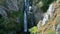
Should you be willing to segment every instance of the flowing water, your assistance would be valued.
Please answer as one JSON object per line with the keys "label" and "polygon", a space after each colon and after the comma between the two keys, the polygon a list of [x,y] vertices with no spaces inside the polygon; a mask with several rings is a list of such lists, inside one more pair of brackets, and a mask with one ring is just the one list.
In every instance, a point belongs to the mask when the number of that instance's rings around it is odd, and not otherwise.
{"label": "flowing water", "polygon": [[25,6],[24,13],[24,32],[27,32],[28,29],[27,24],[27,14],[29,7],[29,2],[26,0],[24,0],[24,8]]}
{"label": "flowing water", "polygon": [[25,10],[24,13],[24,32],[27,32],[27,17],[26,19],[27,16]]}
{"label": "flowing water", "polygon": [[51,4],[48,9],[47,12],[47,14],[46,12],[42,21],[42,25],[46,24],[46,23],[54,11],[54,9],[53,4]]}

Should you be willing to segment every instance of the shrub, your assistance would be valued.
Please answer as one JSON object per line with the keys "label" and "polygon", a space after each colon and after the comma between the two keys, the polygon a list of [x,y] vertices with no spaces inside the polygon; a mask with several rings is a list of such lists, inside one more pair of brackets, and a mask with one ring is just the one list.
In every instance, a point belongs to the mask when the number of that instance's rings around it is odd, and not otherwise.
{"label": "shrub", "polygon": [[30,34],[37,34],[38,30],[36,26],[33,27],[29,29]]}

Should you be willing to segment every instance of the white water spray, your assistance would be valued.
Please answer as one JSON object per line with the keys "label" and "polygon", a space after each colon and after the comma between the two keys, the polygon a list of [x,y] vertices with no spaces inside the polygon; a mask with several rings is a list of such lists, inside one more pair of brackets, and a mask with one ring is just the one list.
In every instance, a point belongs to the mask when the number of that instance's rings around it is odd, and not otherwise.
{"label": "white water spray", "polygon": [[53,4],[51,4],[48,9],[46,15],[45,13],[44,17],[42,21],[42,25],[46,24],[46,22],[47,22],[49,18],[52,14],[54,11],[54,9]]}

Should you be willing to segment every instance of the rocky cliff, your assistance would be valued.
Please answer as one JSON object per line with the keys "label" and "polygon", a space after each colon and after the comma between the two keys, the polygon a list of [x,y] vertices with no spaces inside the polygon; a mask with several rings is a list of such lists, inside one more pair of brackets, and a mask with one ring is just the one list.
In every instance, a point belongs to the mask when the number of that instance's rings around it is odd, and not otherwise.
{"label": "rocky cliff", "polygon": [[[59,29],[60,25],[59,27],[60,21],[60,0],[55,1],[57,2],[52,3],[54,11],[50,14],[52,15],[48,14],[50,15],[47,14],[47,18],[48,16],[50,17],[45,19],[49,19],[44,23],[46,24],[42,25],[43,23],[42,22],[43,20],[38,23],[38,28],[39,34],[57,34],[55,33],[59,34],[60,28]],[[48,8],[48,10],[49,10],[49,9]],[[47,12],[48,12],[48,11],[47,10]],[[49,13],[50,13],[50,12],[49,11]],[[50,33],[50,31],[51,31],[51,32]]]}

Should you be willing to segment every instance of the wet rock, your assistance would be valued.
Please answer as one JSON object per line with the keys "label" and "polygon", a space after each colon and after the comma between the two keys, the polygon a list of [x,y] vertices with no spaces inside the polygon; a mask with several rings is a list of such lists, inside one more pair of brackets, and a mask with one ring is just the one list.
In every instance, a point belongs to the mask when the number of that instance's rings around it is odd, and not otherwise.
{"label": "wet rock", "polygon": [[58,24],[56,30],[56,34],[60,34],[60,24]]}
{"label": "wet rock", "polygon": [[33,10],[34,16],[36,20],[37,24],[38,23],[40,19],[41,21],[43,17],[43,11],[39,8],[37,6],[33,6]]}
{"label": "wet rock", "polygon": [[0,16],[1,14],[3,18],[5,19],[9,18],[7,17],[7,13],[1,6],[0,9]]}
{"label": "wet rock", "polygon": [[20,23],[20,19],[18,18],[16,18],[16,22],[19,23]]}

